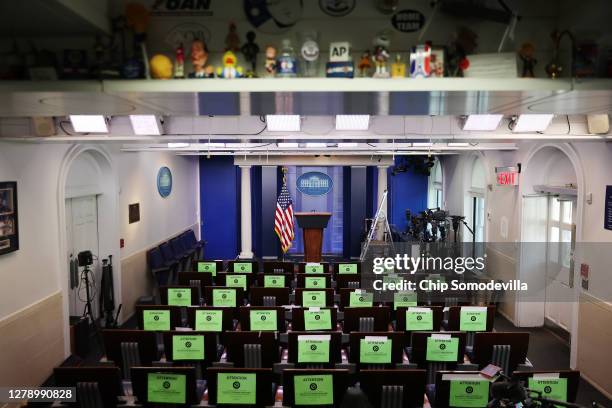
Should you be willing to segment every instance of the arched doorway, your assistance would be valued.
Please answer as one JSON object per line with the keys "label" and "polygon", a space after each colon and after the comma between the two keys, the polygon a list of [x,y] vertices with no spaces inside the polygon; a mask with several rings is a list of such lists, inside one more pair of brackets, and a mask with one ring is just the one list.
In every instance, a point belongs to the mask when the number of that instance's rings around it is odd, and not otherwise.
{"label": "arched doorway", "polygon": [[529,292],[518,294],[516,305],[516,325],[524,327],[549,325],[566,333],[571,339],[572,361],[575,361],[576,351],[578,307],[577,301],[578,291],[575,283],[574,250],[576,241],[580,241],[584,182],[582,169],[577,154],[568,144],[548,144],[534,148],[527,158],[521,176],[521,234],[520,257],[518,268],[518,278],[529,285]]}
{"label": "arched doorway", "polygon": [[[60,170],[58,191],[60,259],[65,259],[59,278],[64,299],[65,350],[68,356],[70,348],[69,323],[72,316],[76,318],[83,316],[87,298],[86,294],[88,288],[94,319],[100,318],[99,307],[99,298],[101,291],[102,259],[113,260],[113,295],[116,306],[121,301],[120,282],[118,210],[118,184],[110,156],[105,150],[92,146],[77,146],[70,149],[63,160]],[[94,261],[88,274],[89,285],[85,284],[84,268],[78,266],[76,262],[78,255],[82,251],[91,251],[94,256]]]}

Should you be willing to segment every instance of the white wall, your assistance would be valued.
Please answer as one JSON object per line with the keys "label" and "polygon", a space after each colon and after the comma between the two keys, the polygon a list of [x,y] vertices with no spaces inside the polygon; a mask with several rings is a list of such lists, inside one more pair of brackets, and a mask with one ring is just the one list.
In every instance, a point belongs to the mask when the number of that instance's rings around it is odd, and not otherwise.
{"label": "white wall", "polygon": [[[60,247],[60,232],[65,226],[60,224],[64,195],[59,193],[62,170],[62,164],[74,146],[66,144],[24,144],[0,142],[0,181],[18,181],[20,250],[0,257],[0,336],[4,350],[10,350],[12,354],[3,356],[0,371],[0,384],[12,384],[16,378],[21,385],[36,385],[41,383],[68,354],[67,297],[66,290],[68,278],[65,256]],[[150,153],[123,153],[113,146],[97,147],[107,152],[117,176],[111,181],[118,184],[119,197],[100,197],[119,204],[119,213],[111,217],[101,214],[111,225],[100,225],[101,241],[110,243],[100,257],[106,257],[109,252],[120,254],[120,260],[114,259],[116,304],[125,303],[121,317],[126,318],[132,313],[135,301],[140,296],[150,294],[150,285],[146,262],[146,249],[190,227],[197,227],[198,213],[198,161],[192,158],[180,157],[168,152]],[[168,166],[173,172],[174,188],[170,197],[163,199],[157,193],[156,177],[159,166]],[[141,202],[141,222],[128,226],[128,203]],[[21,370],[23,361],[36,369],[18,378],[10,375]],[[126,238],[126,248],[119,252],[119,237]],[[53,325],[44,325],[41,319],[52,319]]]}

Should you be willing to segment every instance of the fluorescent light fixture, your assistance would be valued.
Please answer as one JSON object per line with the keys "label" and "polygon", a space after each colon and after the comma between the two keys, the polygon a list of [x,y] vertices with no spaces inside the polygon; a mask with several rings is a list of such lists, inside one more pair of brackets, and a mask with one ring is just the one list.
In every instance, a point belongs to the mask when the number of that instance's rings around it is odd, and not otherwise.
{"label": "fluorescent light fixture", "polygon": [[286,131],[284,132],[293,131],[297,132],[301,130],[300,124],[300,115],[266,115],[267,130],[275,132],[278,131]]}
{"label": "fluorescent light fixture", "polygon": [[166,145],[168,145],[168,148],[185,148],[190,147],[190,143],[178,142],[172,143],[174,142],[170,142]]}
{"label": "fluorescent light fixture", "polygon": [[309,148],[325,148],[327,147],[327,143],[315,142],[308,142],[310,143],[306,143],[306,147]]}
{"label": "fluorescent light fixture", "polygon": [[456,147],[454,148],[463,147],[469,147],[469,143],[457,142],[450,142],[452,143],[447,143],[447,146],[450,147]]}
{"label": "fluorescent light fixture", "polygon": [[555,115],[552,114],[521,114],[515,122],[513,128],[513,132],[541,132],[545,131],[550,124]]}
{"label": "fluorescent light fixture", "polygon": [[225,143],[218,143],[213,142],[209,143],[203,143],[202,146],[206,148],[221,148],[225,147]]}
{"label": "fluorescent light fixture", "polygon": [[433,145],[433,143],[429,142],[413,142],[412,145],[412,147],[432,147]]}
{"label": "fluorescent light fixture", "polygon": [[466,120],[463,126],[463,130],[468,131],[492,131],[496,130],[504,115],[498,114],[476,114],[474,115],[469,115]]}
{"label": "fluorescent light fixture", "polygon": [[70,120],[74,131],[78,133],[108,133],[108,128],[105,117],[102,115],[70,115]]}
{"label": "fluorescent light fixture", "polygon": [[358,130],[368,130],[369,126],[370,115],[336,115],[336,130],[343,130],[347,131]]}
{"label": "fluorescent light fixture", "polygon": [[281,142],[276,145],[280,148],[298,148],[299,146],[300,145],[296,142]]}
{"label": "fluorescent light fixture", "polygon": [[155,115],[129,115],[131,123],[133,130],[136,135],[161,135],[162,133],[161,125],[158,119]]}
{"label": "fluorescent light fixture", "polygon": [[354,148],[359,146],[359,144],[358,143],[348,142],[346,143],[338,143],[338,148]]}

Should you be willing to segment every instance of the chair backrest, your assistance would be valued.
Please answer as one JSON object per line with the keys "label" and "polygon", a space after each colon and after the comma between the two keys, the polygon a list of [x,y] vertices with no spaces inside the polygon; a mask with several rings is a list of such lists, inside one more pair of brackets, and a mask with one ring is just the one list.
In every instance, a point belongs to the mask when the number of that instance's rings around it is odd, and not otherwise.
{"label": "chair backrest", "polygon": [[272,368],[273,364],[280,362],[280,346],[278,334],[273,332],[234,331],[236,332],[225,332],[222,337],[222,342],[226,347],[228,361],[233,362],[235,367],[246,367],[246,364],[254,364],[253,355],[247,355],[244,351],[252,352],[253,347],[245,348],[245,345],[259,345],[261,348],[260,358],[261,357],[260,367],[268,368]]}
{"label": "chair backrest", "polygon": [[185,231],[183,235],[185,238],[186,242],[188,242],[191,246],[195,246],[197,243],[197,241],[194,230],[192,229],[188,229],[190,230]]}
{"label": "chair backrest", "polygon": [[[426,371],[421,369],[368,369],[359,371],[358,375],[360,386],[373,406],[381,406],[398,407],[414,408],[423,407],[424,397],[426,386]],[[401,404],[396,403],[401,398]],[[401,392],[401,397],[397,394]]]}
{"label": "chair backrest", "polygon": [[148,260],[148,264],[150,269],[155,269],[164,267],[164,259],[162,254],[159,248],[151,248],[147,253]]}
{"label": "chair backrest", "polygon": [[186,252],[184,247],[183,246],[181,241],[180,236],[179,237],[175,237],[170,240],[170,245],[172,248],[174,253],[180,256]]}
{"label": "chair backrest", "polygon": [[175,259],[175,253],[172,247],[169,242],[165,242],[161,244],[160,244],[159,248],[163,257],[165,261],[171,261]]}
{"label": "chair backrest", "polygon": [[[115,407],[117,404],[117,397],[123,395],[121,383],[120,369],[118,367],[104,366],[98,366],[94,367],[58,367],[54,369],[55,386],[66,387],[77,387],[77,402],[68,406],[83,406],[92,407],[87,403],[92,403],[93,394],[97,391],[104,407]],[[79,383],[88,385],[79,387]],[[91,384],[96,384],[95,391]]]}
{"label": "chair backrest", "polygon": [[[184,377],[184,388],[178,392],[185,395],[185,403],[174,406],[188,406],[197,405],[200,401],[201,395],[199,395],[196,384],[196,371],[195,367],[132,367],[131,372],[133,394],[137,399],[137,404],[146,406],[157,401],[148,401],[155,393],[150,392],[149,387],[157,385],[157,381],[151,381],[151,378],[170,376]],[[169,382],[168,386],[172,386]]]}
{"label": "chair backrest", "polygon": [[[274,381],[272,369],[263,369],[223,367],[211,367],[206,370],[206,374],[208,393],[208,404],[219,406],[217,402],[219,396],[218,392],[224,390],[219,388],[219,382],[230,377],[234,380],[243,376],[254,376],[255,387],[254,391],[255,397],[255,405],[260,407],[273,405],[276,388],[271,386]],[[224,404],[232,400],[233,395],[228,394],[224,396]]]}
{"label": "chair backrest", "polygon": [[[125,368],[129,368],[138,363],[149,366],[159,358],[156,336],[155,332],[139,330],[108,329],[102,331],[104,346],[107,359],[114,362],[118,366]],[[128,378],[129,373],[124,371],[124,377]]]}
{"label": "chair backrest", "polygon": [[382,387],[381,404],[381,408],[403,408],[403,385],[385,385]]}
{"label": "chair backrest", "polygon": [[511,351],[511,345],[500,345],[498,344],[493,346],[493,351],[491,360],[491,364],[495,365],[501,368],[504,373],[509,373],[509,367]]}

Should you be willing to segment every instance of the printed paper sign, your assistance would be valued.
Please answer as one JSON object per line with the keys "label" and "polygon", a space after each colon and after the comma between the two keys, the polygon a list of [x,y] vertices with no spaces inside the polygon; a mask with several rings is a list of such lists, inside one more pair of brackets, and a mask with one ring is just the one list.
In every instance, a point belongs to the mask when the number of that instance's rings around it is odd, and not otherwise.
{"label": "printed paper sign", "polygon": [[358,269],[357,264],[340,264],[338,268],[339,274],[356,274],[358,273]]}
{"label": "printed paper sign", "polygon": [[542,392],[542,397],[560,401],[567,402],[567,378],[529,378],[528,383],[528,389]]}
{"label": "printed paper sign", "polygon": [[360,363],[367,363],[386,364],[391,363],[392,340],[384,337],[367,337],[360,340]]}
{"label": "printed paper sign", "polygon": [[277,330],[277,312],[274,310],[250,310],[250,329],[253,331],[273,331]]}
{"label": "printed paper sign", "polygon": [[251,273],[252,271],[252,263],[248,262],[237,262],[233,264],[233,272],[236,273]]}
{"label": "printed paper sign", "polygon": [[373,293],[368,293],[360,291],[354,291],[350,293],[349,304],[350,307],[373,307]]}
{"label": "printed paper sign", "polygon": [[432,309],[428,308],[411,308],[406,309],[406,331],[429,331],[433,330],[433,313]]}
{"label": "printed paper sign", "polygon": [[186,375],[180,374],[158,373],[149,373],[147,381],[147,401],[150,403],[161,403],[182,404],[186,404]]}
{"label": "printed paper sign", "polygon": [[326,291],[302,291],[302,306],[307,307],[326,307]]}
{"label": "printed paper sign", "polygon": [[256,402],[256,373],[218,373],[217,382],[217,403],[222,404],[245,404],[254,405]]}
{"label": "printed paper sign", "polygon": [[223,312],[220,310],[196,310],[195,315],[195,331],[218,332],[222,332],[222,320]]}
{"label": "printed paper sign", "polygon": [[273,287],[285,287],[285,276],[283,275],[265,275],[264,278],[264,287],[268,288]]}
{"label": "printed paper sign", "polygon": [[487,407],[489,400],[489,382],[485,380],[450,380],[450,397],[449,404],[452,407],[479,408]]}
{"label": "printed paper sign", "polygon": [[294,399],[295,405],[333,405],[333,375],[296,375],[294,378]]}
{"label": "printed paper sign", "polygon": [[170,310],[143,310],[143,329],[150,331],[167,331],[171,329],[170,318]]}
{"label": "printed paper sign", "polygon": [[224,286],[231,287],[236,287],[241,288],[246,291],[247,283],[246,275],[235,274],[237,275],[226,275],[226,285]]}
{"label": "printed paper sign", "polygon": [[205,360],[204,345],[204,335],[172,335],[172,352],[173,360]]}
{"label": "printed paper sign", "polygon": [[319,274],[324,273],[324,268],[322,264],[318,263],[307,263],[305,266],[305,273],[314,273]]}
{"label": "printed paper sign", "polygon": [[236,307],[236,291],[231,289],[213,289],[213,307]]}
{"label": "printed paper sign", "polygon": [[326,281],[325,277],[305,277],[305,288],[309,288],[308,289],[312,288],[316,289],[317,288],[325,288],[326,286]]}
{"label": "printed paper sign", "polygon": [[408,307],[417,306],[417,293],[413,291],[402,291],[394,293],[394,310],[397,310],[398,307]]}
{"label": "printed paper sign", "polygon": [[210,273],[213,275],[211,276],[216,276],[217,269],[216,266],[216,262],[198,262],[197,267],[197,272],[203,272]]}
{"label": "printed paper sign", "polygon": [[321,336],[313,335],[311,336],[298,336],[298,363],[328,363],[330,359],[330,336]]}
{"label": "printed paper sign", "polygon": [[332,330],[331,314],[331,310],[327,309],[317,311],[305,310],[304,313],[304,323],[306,331],[323,330]]}
{"label": "printed paper sign", "polygon": [[191,288],[168,288],[168,305],[175,306],[191,306]]}
{"label": "printed paper sign", "polygon": [[453,362],[458,360],[459,339],[450,337],[446,338],[432,337],[427,338],[426,355],[426,361]]}
{"label": "printed paper sign", "polygon": [[486,331],[487,321],[487,307],[461,307],[460,312],[460,331]]}

